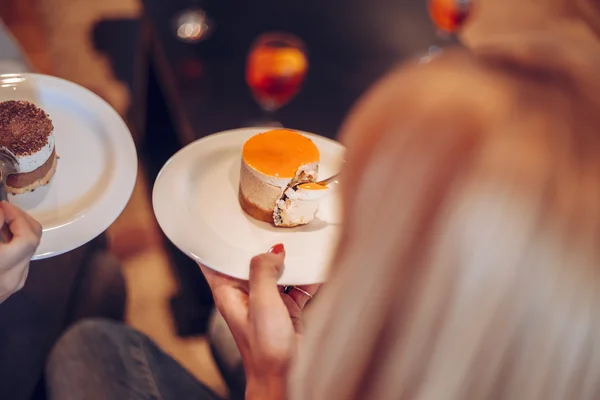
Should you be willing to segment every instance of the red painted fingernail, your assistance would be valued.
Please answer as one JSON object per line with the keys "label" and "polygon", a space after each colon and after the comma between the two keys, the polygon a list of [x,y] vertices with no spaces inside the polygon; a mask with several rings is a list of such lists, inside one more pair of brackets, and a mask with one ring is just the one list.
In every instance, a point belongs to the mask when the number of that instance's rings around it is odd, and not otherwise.
{"label": "red painted fingernail", "polygon": [[284,245],[281,243],[274,245],[269,251],[274,254],[279,254],[283,252],[284,250]]}

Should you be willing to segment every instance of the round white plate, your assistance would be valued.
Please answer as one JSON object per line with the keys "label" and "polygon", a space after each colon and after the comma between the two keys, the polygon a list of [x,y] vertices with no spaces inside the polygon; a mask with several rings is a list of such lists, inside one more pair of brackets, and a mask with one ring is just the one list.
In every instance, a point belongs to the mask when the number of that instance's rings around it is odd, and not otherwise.
{"label": "round white plate", "polygon": [[56,151],[59,158],[56,173],[49,184],[30,193],[9,197],[9,201],[27,211],[43,225],[43,237],[33,259],[41,259],[65,253],[88,242],[106,230],[120,214],[129,200],[135,183],[137,172],[137,154],[129,129],[115,110],[94,93],[76,84],[58,78],[35,74],[0,75],[0,101],[11,100],[27,100],[35,103],[47,112],[53,121]]}
{"label": "round white plate", "polygon": [[[219,272],[241,279],[248,279],[250,258],[264,252],[277,243],[283,243],[286,249],[285,270],[278,283],[292,285],[319,283],[325,280],[331,257],[336,246],[340,227],[339,200],[337,193],[332,194],[320,205],[316,220],[306,226],[291,228],[277,228],[270,224],[258,221],[245,214],[238,202],[238,188],[242,146],[250,137],[271,128],[244,128],[219,133],[201,139],[180,150],[165,165],[156,180],[153,192],[153,207],[159,224],[166,235],[176,246],[190,257]],[[337,142],[312,134],[300,132],[314,141],[321,153],[319,177],[325,178],[339,171],[343,160],[344,148]]]}

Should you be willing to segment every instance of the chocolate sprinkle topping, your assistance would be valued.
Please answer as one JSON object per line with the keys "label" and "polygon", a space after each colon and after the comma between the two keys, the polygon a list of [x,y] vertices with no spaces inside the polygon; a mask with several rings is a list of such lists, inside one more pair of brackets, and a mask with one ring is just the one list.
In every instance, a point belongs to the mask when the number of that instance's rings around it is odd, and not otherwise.
{"label": "chocolate sprinkle topping", "polygon": [[47,145],[48,139],[54,128],[51,120],[45,112],[33,104],[26,101],[6,101],[0,103],[0,147],[3,146],[18,156],[34,154]]}

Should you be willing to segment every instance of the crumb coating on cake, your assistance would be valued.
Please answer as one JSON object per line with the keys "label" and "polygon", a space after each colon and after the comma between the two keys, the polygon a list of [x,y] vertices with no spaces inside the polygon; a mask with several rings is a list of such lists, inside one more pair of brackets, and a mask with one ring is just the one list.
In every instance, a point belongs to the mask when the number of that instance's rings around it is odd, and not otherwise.
{"label": "crumb coating on cake", "polygon": [[54,128],[51,120],[45,112],[34,104],[24,101],[6,101],[0,103],[0,147],[5,147],[16,156],[23,156],[35,154],[41,150],[47,145]]}

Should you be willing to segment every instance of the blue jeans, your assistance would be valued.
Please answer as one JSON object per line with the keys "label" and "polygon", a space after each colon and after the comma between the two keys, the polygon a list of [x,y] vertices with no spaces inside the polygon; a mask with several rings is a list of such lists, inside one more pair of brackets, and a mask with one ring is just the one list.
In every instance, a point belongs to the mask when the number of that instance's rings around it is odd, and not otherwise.
{"label": "blue jeans", "polygon": [[209,400],[220,399],[217,395],[187,372],[184,368],[162,351],[148,338],[142,334],[121,324],[105,320],[95,319],[78,323],[61,338],[52,351],[46,369],[46,377],[49,399],[66,400],[122,400]]}

